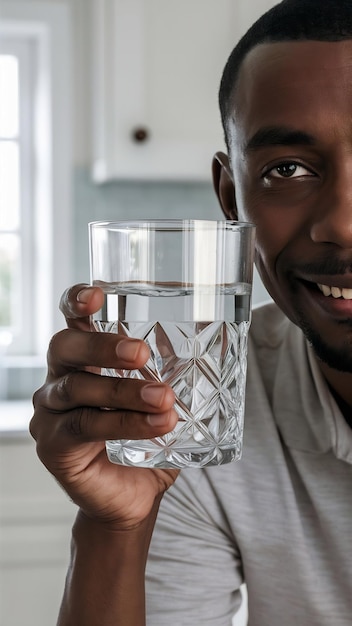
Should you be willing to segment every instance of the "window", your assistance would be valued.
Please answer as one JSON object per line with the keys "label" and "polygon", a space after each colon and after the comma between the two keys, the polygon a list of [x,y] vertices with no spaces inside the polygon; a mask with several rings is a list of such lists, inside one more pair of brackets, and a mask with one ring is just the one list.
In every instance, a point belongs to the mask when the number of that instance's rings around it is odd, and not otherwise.
{"label": "window", "polygon": [[50,336],[65,324],[57,306],[64,287],[72,283],[70,256],[71,217],[70,210],[71,191],[70,182],[72,163],[71,159],[70,96],[71,77],[70,70],[70,11],[67,5],[45,1],[27,2],[12,0],[0,0],[0,380],[7,381],[0,391],[0,398],[14,399],[29,398],[36,387],[42,384],[46,352]]}
{"label": "window", "polygon": [[19,226],[19,182],[18,171],[19,167],[18,122],[18,59],[14,56],[0,53],[0,188],[0,326],[4,334],[14,332],[16,308],[15,285],[18,272],[18,263],[19,251],[17,231]]}
{"label": "window", "polygon": [[34,56],[30,40],[2,39],[0,45],[0,344],[7,345],[12,353],[29,354],[35,352],[35,337],[33,320],[35,313],[33,282],[36,278],[35,263],[33,251],[33,233],[35,225],[33,195],[31,187],[33,160],[33,140],[31,131],[33,127],[33,74]]}

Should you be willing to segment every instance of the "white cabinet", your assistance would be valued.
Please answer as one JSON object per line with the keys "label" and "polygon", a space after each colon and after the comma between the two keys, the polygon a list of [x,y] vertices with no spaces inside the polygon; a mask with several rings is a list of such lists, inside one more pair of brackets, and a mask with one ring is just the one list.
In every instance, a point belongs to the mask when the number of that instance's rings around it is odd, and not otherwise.
{"label": "white cabinet", "polygon": [[17,626],[22,623],[28,626],[50,626],[56,624],[70,555],[70,545],[71,529],[76,513],[76,508],[45,469],[36,456],[34,441],[25,433],[12,435],[1,434],[0,439],[0,626]]}
{"label": "white cabinet", "polygon": [[224,148],[217,98],[219,84],[224,64],[236,42],[252,21],[273,4],[273,0],[153,0],[92,0],[93,16],[92,46],[93,54],[93,179],[98,183],[114,178],[139,179],[209,180],[211,159],[216,150]]}

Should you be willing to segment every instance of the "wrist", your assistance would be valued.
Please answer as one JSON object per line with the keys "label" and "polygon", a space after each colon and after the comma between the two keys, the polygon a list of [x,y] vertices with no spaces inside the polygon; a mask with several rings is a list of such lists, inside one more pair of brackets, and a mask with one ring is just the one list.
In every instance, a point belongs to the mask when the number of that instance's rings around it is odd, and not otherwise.
{"label": "wrist", "polygon": [[89,517],[84,511],[79,510],[73,527],[72,536],[71,563],[67,578],[65,592],[58,622],[58,626],[129,626],[145,626],[145,606],[144,583],[145,568],[150,541],[159,505],[157,501],[148,517],[132,528],[123,528],[119,525]]}
{"label": "wrist", "polygon": [[148,516],[139,522],[129,525],[124,522],[123,524],[119,521],[94,517],[87,513],[83,509],[79,508],[77,514],[72,530],[72,539],[74,543],[84,542],[97,544],[98,546],[103,547],[105,543],[118,546],[122,551],[129,541],[140,548],[144,546],[148,549],[158,511],[161,498],[158,498]]}

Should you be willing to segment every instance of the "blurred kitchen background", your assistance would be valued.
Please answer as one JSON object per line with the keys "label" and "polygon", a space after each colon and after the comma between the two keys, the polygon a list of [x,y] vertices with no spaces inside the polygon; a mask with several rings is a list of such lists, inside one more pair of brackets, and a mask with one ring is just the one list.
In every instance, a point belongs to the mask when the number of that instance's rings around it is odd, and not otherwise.
{"label": "blurred kitchen background", "polygon": [[[213,154],[224,146],[216,96],[223,66],[236,41],[258,15],[275,4],[274,0],[23,0],[0,0],[0,626],[49,626],[55,623],[68,560],[70,527],[76,510],[36,459],[34,444],[28,434],[32,393],[45,379],[45,354],[50,336],[65,325],[57,307],[61,293],[70,284],[89,280],[87,223],[93,220],[108,219],[180,217],[210,219],[222,218],[211,183],[211,162]],[[269,297],[256,274],[253,300],[255,304]],[[244,613],[234,624],[244,624]]]}

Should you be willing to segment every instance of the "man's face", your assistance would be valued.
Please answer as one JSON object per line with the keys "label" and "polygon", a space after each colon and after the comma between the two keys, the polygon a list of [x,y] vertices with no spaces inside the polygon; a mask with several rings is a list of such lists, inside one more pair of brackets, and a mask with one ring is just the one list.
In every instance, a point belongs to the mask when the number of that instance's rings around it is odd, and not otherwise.
{"label": "man's face", "polygon": [[256,263],[264,284],[273,298],[290,319],[302,328],[318,355],[333,368],[352,371],[352,41],[330,43],[309,41],[260,45],[249,53],[241,68],[233,104],[233,119],[230,123],[230,155],[236,192],[236,200],[239,219],[253,221],[257,226]]}

